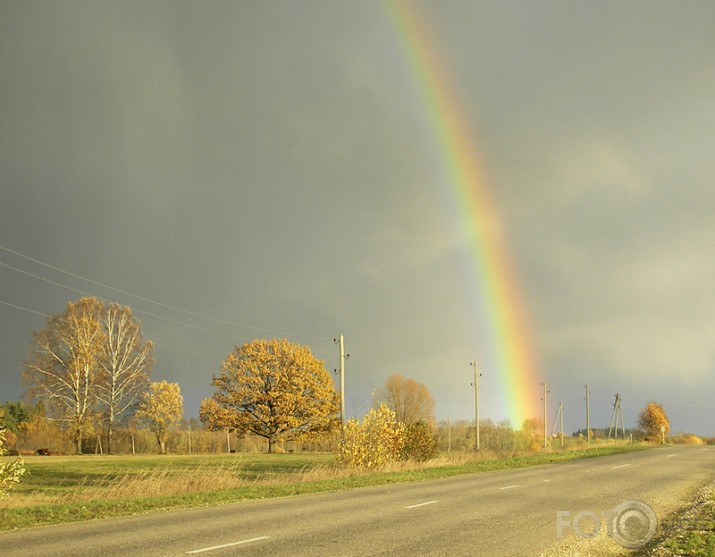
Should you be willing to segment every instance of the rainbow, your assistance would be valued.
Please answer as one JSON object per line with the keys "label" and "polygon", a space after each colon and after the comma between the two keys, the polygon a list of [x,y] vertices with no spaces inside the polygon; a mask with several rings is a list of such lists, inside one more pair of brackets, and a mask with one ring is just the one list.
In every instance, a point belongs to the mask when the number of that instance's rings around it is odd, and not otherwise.
{"label": "rainbow", "polygon": [[[432,35],[418,10],[415,2],[395,0],[388,3],[390,15],[400,37],[402,46],[424,102],[431,127],[436,136],[443,164],[447,170],[461,225],[470,242],[469,280],[482,319],[486,319],[489,337],[486,348],[491,354],[477,356],[485,375],[484,382],[491,376],[498,375],[506,416],[515,428],[520,428],[525,419],[539,416],[539,382],[524,305],[497,207],[490,194],[477,144],[467,124],[466,112],[462,108],[455,88]],[[487,361],[498,369],[483,369],[483,363]]]}

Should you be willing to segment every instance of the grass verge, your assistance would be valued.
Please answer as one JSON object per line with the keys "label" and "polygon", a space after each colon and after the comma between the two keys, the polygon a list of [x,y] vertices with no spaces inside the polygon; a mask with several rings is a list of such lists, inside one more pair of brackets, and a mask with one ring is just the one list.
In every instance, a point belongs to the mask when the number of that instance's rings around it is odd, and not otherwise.
{"label": "grass verge", "polygon": [[378,471],[365,472],[339,467],[332,454],[250,455],[205,455],[164,457],[100,456],[58,457],[35,457],[25,460],[29,473],[6,500],[0,501],[0,530],[22,529],[36,526],[132,515],[155,511],[217,505],[241,501],[345,490],[360,487],[429,480],[459,475],[511,469],[625,452],[639,448],[635,446],[610,446],[580,450],[521,455],[471,454],[456,453],[439,457],[426,463],[400,463]]}
{"label": "grass verge", "polygon": [[712,483],[699,491],[692,502],[661,525],[663,532],[656,541],[639,553],[639,557],[664,557],[669,556],[708,557],[715,557],[715,483]]}

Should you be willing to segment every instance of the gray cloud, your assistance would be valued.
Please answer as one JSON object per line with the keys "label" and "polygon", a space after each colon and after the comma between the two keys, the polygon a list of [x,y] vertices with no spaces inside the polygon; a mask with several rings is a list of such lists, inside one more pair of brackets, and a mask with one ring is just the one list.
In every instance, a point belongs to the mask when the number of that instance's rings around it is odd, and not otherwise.
{"label": "gray cloud", "polygon": [[[391,372],[425,381],[437,398],[439,417],[472,417],[469,363],[487,343],[480,309],[470,297],[469,238],[461,228],[427,112],[396,30],[382,6],[315,2],[269,6],[262,3],[6,3],[0,10],[0,169],[0,245],[141,296],[249,327],[232,326],[173,311],[81,281],[4,252],[0,262],[131,305],[142,318],[146,335],[158,343],[156,377],[180,382],[191,414],[210,391],[210,378],[233,345],[259,336],[284,336],[309,344],[330,369],[338,365],[332,337],[345,332],[349,353],[348,409],[359,411]],[[555,397],[563,397],[576,430],[584,382],[601,398],[594,418],[607,423],[612,394],[622,390],[630,422],[649,398],[658,398],[672,414],[675,428],[711,434],[715,298],[711,286],[715,234],[712,141],[715,125],[713,8],[705,3],[674,6],[665,2],[427,3],[421,10],[434,33],[476,139],[506,230],[533,325],[534,345]],[[0,305],[0,400],[20,396],[19,371],[32,331],[43,327],[41,316]],[[79,294],[1,267],[2,300],[44,313],[56,313]],[[484,369],[484,416],[504,418],[504,379]],[[187,323],[194,328],[153,317],[149,312]]]}

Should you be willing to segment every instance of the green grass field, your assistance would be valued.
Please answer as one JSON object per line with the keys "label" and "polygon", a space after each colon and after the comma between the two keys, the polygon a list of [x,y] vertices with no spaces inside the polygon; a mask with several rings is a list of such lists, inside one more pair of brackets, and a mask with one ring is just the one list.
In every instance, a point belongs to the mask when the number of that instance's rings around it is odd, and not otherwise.
{"label": "green grass field", "polygon": [[500,456],[488,453],[476,454],[455,453],[442,456],[427,463],[400,463],[377,472],[363,472],[339,467],[333,454],[308,453],[298,454],[244,454],[175,456],[103,456],[29,457],[24,460],[29,474],[0,503],[0,531],[34,526],[130,515],[162,510],[214,505],[256,499],[343,490],[363,486],[426,480],[465,474],[551,463],[632,450],[638,446],[612,446],[581,450],[525,455]]}

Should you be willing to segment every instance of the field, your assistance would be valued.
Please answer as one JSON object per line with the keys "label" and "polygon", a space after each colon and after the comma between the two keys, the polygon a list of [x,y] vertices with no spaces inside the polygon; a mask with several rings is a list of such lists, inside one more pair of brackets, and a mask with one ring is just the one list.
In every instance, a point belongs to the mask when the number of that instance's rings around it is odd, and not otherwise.
{"label": "field", "polygon": [[402,463],[377,472],[363,472],[339,467],[334,454],[318,453],[286,454],[243,454],[176,456],[103,456],[27,457],[25,462],[28,473],[8,497],[0,501],[0,531],[34,526],[144,513],[152,511],[223,504],[245,500],[342,490],[362,486],[424,480],[463,474],[549,463],[632,450],[638,446],[612,446],[582,450],[523,455],[498,455],[486,452],[478,454],[456,453],[442,456],[427,463]]}

